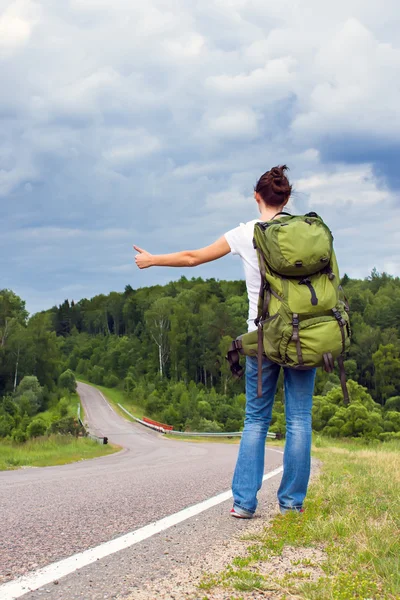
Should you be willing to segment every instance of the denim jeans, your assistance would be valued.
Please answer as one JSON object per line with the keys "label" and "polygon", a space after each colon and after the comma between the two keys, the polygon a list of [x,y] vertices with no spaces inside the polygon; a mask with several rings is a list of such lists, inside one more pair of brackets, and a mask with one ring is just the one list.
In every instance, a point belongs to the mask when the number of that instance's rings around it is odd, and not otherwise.
{"label": "denim jeans", "polygon": [[[262,382],[263,394],[261,398],[257,398],[257,380],[258,374],[257,357],[246,357],[246,411],[244,428],[232,485],[234,507],[238,512],[254,514],[257,506],[257,494],[261,487],[264,473],[265,442],[272,415],[272,411],[278,378],[280,371],[280,366],[264,358],[262,372]],[[284,368],[286,435],[283,464],[283,475],[277,496],[281,512],[301,509],[307,490],[310,472],[311,436],[312,431],[311,414],[315,375],[315,369],[302,371]]]}

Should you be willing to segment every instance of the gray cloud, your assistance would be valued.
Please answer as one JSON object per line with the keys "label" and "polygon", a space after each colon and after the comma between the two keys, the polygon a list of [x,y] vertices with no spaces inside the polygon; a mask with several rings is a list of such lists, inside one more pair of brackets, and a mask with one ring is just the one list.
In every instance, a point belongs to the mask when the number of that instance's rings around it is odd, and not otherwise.
{"label": "gray cloud", "polygon": [[[295,188],[293,209],[300,212],[313,206],[327,219],[336,236],[342,271],[365,277],[373,266],[400,274],[395,224],[399,224],[398,180],[399,92],[397,81],[400,59],[395,0],[387,0],[384,11],[376,2],[352,0],[323,4],[315,0],[295,5],[287,0],[277,3],[267,0],[208,0],[194,5],[186,0],[150,0],[145,3],[116,0],[71,0],[67,3],[32,0],[0,1],[0,64],[3,85],[0,103],[1,286],[10,286],[27,298],[30,310],[44,308],[69,296],[77,298],[115,289],[165,282],[183,272],[170,269],[141,272],[133,270],[132,242],[156,252],[205,245],[235,225],[256,215],[252,200],[252,186],[260,174],[275,163],[289,163]],[[231,258],[203,267],[189,275],[236,277],[240,274],[238,262]]]}

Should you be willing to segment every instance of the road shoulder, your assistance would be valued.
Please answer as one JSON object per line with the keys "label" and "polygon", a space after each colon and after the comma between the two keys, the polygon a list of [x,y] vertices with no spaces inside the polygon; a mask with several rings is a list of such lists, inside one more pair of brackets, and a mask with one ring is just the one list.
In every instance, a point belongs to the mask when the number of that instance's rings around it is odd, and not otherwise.
{"label": "road shoulder", "polygon": [[[257,535],[267,527],[273,517],[279,513],[276,501],[276,494],[281,478],[275,476],[272,480],[265,482],[260,494],[257,517],[250,521],[232,519],[229,514],[230,504],[226,503],[206,513],[199,526],[204,528],[203,540],[209,540],[204,545],[199,537],[196,525],[192,523],[193,531],[180,538],[182,531],[177,538],[173,530],[170,536],[165,536],[165,566],[169,571],[162,577],[158,568],[139,582],[129,585],[124,593],[116,597],[120,599],[137,600],[204,600],[230,600],[233,593],[218,588],[209,592],[198,587],[203,581],[222,571],[236,559],[246,555],[249,546],[253,544],[252,537]],[[280,563],[273,566],[278,574],[288,569],[288,559],[284,558]],[[312,478],[318,477],[319,465],[315,460],[312,471]],[[210,531],[213,526],[216,530],[213,543]],[[197,546],[197,550],[189,547],[191,538]],[[177,548],[180,546],[187,551],[177,553]],[[169,553],[173,558],[168,562]],[[265,597],[252,595],[251,598]]]}

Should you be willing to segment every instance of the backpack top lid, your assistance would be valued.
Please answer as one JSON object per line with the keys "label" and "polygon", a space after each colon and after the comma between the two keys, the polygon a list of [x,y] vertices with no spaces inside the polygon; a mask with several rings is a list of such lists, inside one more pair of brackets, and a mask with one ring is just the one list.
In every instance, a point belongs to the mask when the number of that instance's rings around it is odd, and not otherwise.
{"label": "backpack top lid", "polygon": [[329,267],[333,246],[333,237],[329,229],[316,213],[309,213],[303,216],[284,216],[276,220],[255,223],[253,244],[262,256],[269,267],[279,275],[289,277],[301,277],[314,274]]}

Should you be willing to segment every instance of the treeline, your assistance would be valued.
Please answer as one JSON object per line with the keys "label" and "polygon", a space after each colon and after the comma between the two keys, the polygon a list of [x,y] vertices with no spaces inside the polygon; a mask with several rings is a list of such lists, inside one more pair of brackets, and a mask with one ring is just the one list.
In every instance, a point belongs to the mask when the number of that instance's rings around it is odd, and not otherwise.
{"label": "treeline", "polygon": [[[123,293],[113,293],[74,303],[65,302],[51,311],[55,333],[63,339],[62,349],[69,367],[92,382],[110,387],[122,385],[131,401],[143,407],[147,415],[182,429],[205,431],[233,431],[243,426],[245,400],[243,382],[233,381],[224,357],[230,340],[246,330],[247,299],[244,281],[232,282],[182,278],[163,287],[157,286],[134,290],[128,285]],[[400,388],[400,279],[374,271],[366,280],[352,280],[344,276],[342,283],[350,304],[353,341],[346,364],[352,398],[352,407],[343,407],[341,400],[338,375],[318,371],[314,412],[314,429],[326,435],[384,437],[396,435],[400,430],[398,419]],[[284,413],[282,391],[280,385],[274,410],[272,430],[284,432]]]}
{"label": "treeline", "polygon": [[44,313],[35,315],[28,320],[28,314],[25,308],[25,302],[10,290],[0,290],[0,439],[5,438],[21,443],[30,438],[57,433],[77,435],[81,433],[81,429],[70,408],[73,402],[76,385],[74,374],[65,368],[65,358],[61,351],[60,339],[56,336],[51,315]]}
{"label": "treeline", "polygon": [[[14,365],[18,354],[20,375],[35,374],[42,385],[49,386],[68,368],[89,381],[109,387],[122,386],[130,402],[140,405],[149,417],[156,418],[183,430],[233,431],[242,428],[245,407],[244,382],[237,382],[232,379],[225,357],[230,340],[246,330],[247,299],[244,281],[223,281],[181,278],[178,282],[134,290],[128,285],[123,293],[114,292],[77,302],[69,301],[33,317],[23,327],[24,333],[15,325],[15,340],[9,336],[9,365]],[[315,392],[314,429],[326,435],[381,438],[399,436],[400,386],[400,279],[374,271],[366,280],[353,280],[344,275],[342,283],[350,304],[353,342],[345,364],[350,384],[351,403],[349,407],[342,406],[338,375],[318,371]],[[17,345],[18,335],[32,336],[35,330],[37,344],[49,344],[50,351],[33,360],[23,345]],[[274,410],[272,430],[284,432],[284,404],[280,384]],[[0,373],[0,385],[12,392],[14,372],[13,367],[4,378]],[[42,371],[46,360],[52,358],[46,379]]]}

